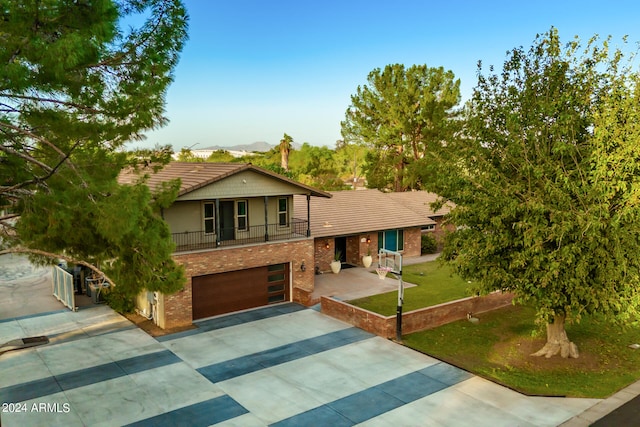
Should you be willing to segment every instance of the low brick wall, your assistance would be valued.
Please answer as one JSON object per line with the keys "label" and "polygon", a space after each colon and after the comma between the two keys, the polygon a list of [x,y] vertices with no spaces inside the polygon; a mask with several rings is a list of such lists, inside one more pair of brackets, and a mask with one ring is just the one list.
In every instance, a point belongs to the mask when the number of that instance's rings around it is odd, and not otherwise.
{"label": "low brick wall", "polygon": [[[469,311],[475,315],[510,305],[514,294],[497,292],[486,296],[478,297],[471,297],[403,313],[402,326],[403,335],[436,327],[466,318]],[[323,313],[377,335],[387,338],[394,338],[396,334],[396,316],[384,316],[326,296],[321,296],[321,309]]]}
{"label": "low brick wall", "polygon": [[377,335],[385,337],[395,336],[395,316],[391,317],[387,317],[349,304],[326,296],[321,296],[321,312],[330,316]]}

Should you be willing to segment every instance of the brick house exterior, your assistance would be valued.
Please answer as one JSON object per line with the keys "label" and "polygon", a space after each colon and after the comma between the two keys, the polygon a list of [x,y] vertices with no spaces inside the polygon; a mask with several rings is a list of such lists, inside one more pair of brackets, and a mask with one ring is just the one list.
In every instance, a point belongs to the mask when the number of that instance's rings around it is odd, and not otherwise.
{"label": "brick house exterior", "polygon": [[438,245],[438,250],[442,250],[444,242],[444,238],[447,233],[455,230],[455,226],[445,220],[446,216],[455,205],[450,202],[445,203],[438,211],[434,211],[431,207],[432,203],[436,202],[439,198],[437,194],[421,191],[409,191],[411,192],[393,193],[387,195],[406,208],[412,210],[417,213],[427,216],[435,222],[435,224],[422,229],[422,233],[429,233],[434,236]]}
{"label": "brick house exterior", "polygon": [[[310,222],[311,232],[314,239],[315,268],[321,272],[330,271],[330,264],[337,252],[344,252],[342,262],[357,266],[362,266],[362,258],[370,251],[374,264],[377,260],[378,249],[383,248],[400,251],[407,258],[421,255],[421,234],[426,231],[436,233],[444,233],[440,229],[438,220],[442,221],[443,211],[435,215],[423,202],[425,198],[435,200],[435,194],[420,192],[394,193],[383,193],[378,190],[364,190],[329,192],[334,197],[321,199],[317,198],[311,202],[310,207],[314,215]],[[296,216],[304,216],[306,213],[304,204],[298,203],[296,207]],[[397,200],[394,194],[402,194],[402,200]],[[415,205],[416,210],[410,208]],[[393,239],[386,238],[393,235]]]}
{"label": "brick house exterior", "polygon": [[[305,217],[299,218],[294,215],[294,202],[309,205],[311,198],[330,198],[330,194],[315,189],[250,164],[230,163],[191,163],[171,162],[158,172],[144,171],[150,175],[146,183],[152,190],[163,183],[180,178],[180,189],[176,201],[161,214],[169,226],[176,246],[173,259],[185,267],[187,280],[182,290],[170,295],[154,294],[152,299],[146,292],[138,298],[137,304],[141,313],[152,313],[154,322],[163,329],[190,325],[194,320],[233,311],[281,302],[292,301],[308,305],[314,286],[314,243],[309,226],[312,210],[308,210]],[[139,179],[138,173],[130,172],[121,174],[119,180],[123,185]]]}
{"label": "brick house exterior", "polygon": [[[328,271],[336,253],[342,254],[342,262],[361,267],[363,256],[370,252],[376,262],[378,248],[397,250],[407,257],[420,256],[421,236],[425,229],[436,233],[442,217],[424,209],[424,200],[435,196],[420,192],[387,194],[376,190],[322,192],[269,171],[247,164],[225,163],[187,163],[173,162],[158,172],[149,172],[147,184],[152,189],[178,177],[182,181],[176,202],[161,212],[171,231],[176,247],[173,258],[185,268],[187,280],[182,290],[170,295],[143,293],[137,300],[141,313],[151,313],[155,323],[164,329],[189,325],[195,320],[239,310],[288,301],[309,305],[314,287],[315,273]],[[139,175],[123,173],[119,181],[124,184],[137,180]]]}

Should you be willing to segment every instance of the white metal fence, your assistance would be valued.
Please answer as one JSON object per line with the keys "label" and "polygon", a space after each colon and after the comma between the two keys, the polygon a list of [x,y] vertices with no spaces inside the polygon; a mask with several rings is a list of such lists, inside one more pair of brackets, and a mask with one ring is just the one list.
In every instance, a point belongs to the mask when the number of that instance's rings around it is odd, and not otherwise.
{"label": "white metal fence", "polygon": [[75,304],[73,275],[57,266],[53,267],[52,275],[53,279],[52,284],[53,295],[67,307],[73,311],[75,311]]}

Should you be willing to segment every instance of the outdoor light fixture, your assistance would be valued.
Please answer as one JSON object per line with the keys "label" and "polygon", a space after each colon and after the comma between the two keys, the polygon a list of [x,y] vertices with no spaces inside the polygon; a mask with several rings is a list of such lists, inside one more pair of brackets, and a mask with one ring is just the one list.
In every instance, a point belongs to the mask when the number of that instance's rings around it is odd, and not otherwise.
{"label": "outdoor light fixture", "polygon": [[328,240],[326,240],[325,243],[325,248],[328,249],[330,248],[330,245]]}
{"label": "outdoor light fixture", "polygon": [[306,266],[304,261],[303,260],[300,266],[300,270],[303,272],[306,271]]}
{"label": "outdoor light fixture", "polygon": [[367,244],[371,243],[371,240],[370,235],[367,235],[366,242]]}

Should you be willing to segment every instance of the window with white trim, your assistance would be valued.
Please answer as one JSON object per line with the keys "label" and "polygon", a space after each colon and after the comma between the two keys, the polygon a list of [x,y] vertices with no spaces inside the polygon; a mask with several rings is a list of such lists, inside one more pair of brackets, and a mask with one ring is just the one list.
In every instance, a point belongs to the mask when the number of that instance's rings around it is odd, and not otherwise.
{"label": "window with white trim", "polygon": [[280,226],[284,227],[288,226],[289,221],[288,214],[288,198],[284,197],[285,198],[279,198],[278,201],[278,222]]}
{"label": "window with white trim", "polygon": [[215,232],[215,204],[212,202],[205,202],[203,205],[204,230],[206,234],[210,234]]}
{"label": "window with white trim", "polygon": [[237,225],[239,231],[246,231],[248,228],[248,205],[246,200],[238,200],[236,209],[237,213]]}

